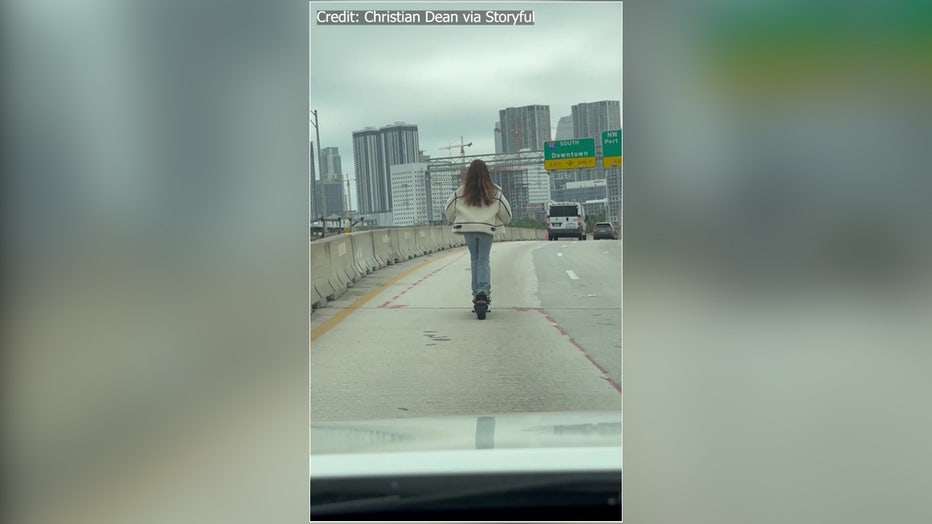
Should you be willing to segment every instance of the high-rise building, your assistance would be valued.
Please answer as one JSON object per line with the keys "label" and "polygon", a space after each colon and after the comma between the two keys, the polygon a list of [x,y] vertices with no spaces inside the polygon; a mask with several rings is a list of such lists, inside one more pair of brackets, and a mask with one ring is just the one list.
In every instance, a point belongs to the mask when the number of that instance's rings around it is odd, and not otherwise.
{"label": "high-rise building", "polygon": [[613,167],[606,170],[607,194],[607,209],[610,221],[617,225],[620,229],[623,216],[623,171],[621,167]]}
{"label": "high-rise building", "polygon": [[551,126],[549,105],[530,105],[521,107],[510,107],[499,111],[499,124],[497,128],[501,143],[501,153],[516,153],[523,149],[528,149],[532,151],[542,151],[543,143],[551,140]]}
{"label": "high-rise building", "polygon": [[391,166],[392,198],[394,203],[393,214],[393,226],[407,226],[443,222],[444,206],[448,197],[456,189],[457,180],[444,172],[431,172],[429,164],[424,162],[398,164]]}
{"label": "high-rise building", "polygon": [[391,198],[393,202],[393,221],[395,226],[412,226],[426,221],[426,206],[425,175],[426,165],[421,163],[410,163],[391,166],[390,170],[391,178]]}
{"label": "high-rise building", "polygon": [[389,200],[390,185],[382,175],[382,168],[384,157],[380,133],[375,127],[367,127],[363,130],[353,132],[353,149],[357,199],[357,210],[361,213],[383,212],[389,208]]}
{"label": "high-rise building", "polygon": [[397,122],[393,125],[384,126],[380,129],[385,155],[384,172],[390,176],[390,166],[415,162],[419,161],[418,129],[416,125]]}
{"label": "high-rise building", "polygon": [[529,203],[533,205],[550,202],[551,198],[550,173],[543,168],[543,153],[539,152],[540,157],[535,159],[532,164],[528,167],[527,179]]}
{"label": "high-rise building", "polygon": [[342,180],[342,173],[341,158],[337,147],[322,148],[321,155],[321,180],[329,182],[334,182]]}
{"label": "high-rise building", "polygon": [[528,159],[524,162],[490,166],[490,174],[493,182],[502,188],[502,193],[509,202],[515,218],[524,218],[528,217],[538,219],[544,208],[543,204],[550,200],[550,188],[549,175],[543,168],[542,154],[540,159]]}
{"label": "high-rise building", "polygon": [[561,117],[558,123],[556,131],[553,140],[569,140],[575,138],[572,115],[566,115],[568,116]]}
{"label": "high-rise building", "polygon": [[321,165],[319,178],[314,185],[314,191],[316,195],[315,204],[315,215],[328,217],[337,216],[343,217],[346,211],[344,192],[342,181],[342,171],[340,155],[337,147],[330,147],[321,149],[320,154]]}
{"label": "high-rise building", "polygon": [[338,180],[325,179],[317,182],[319,195],[320,209],[320,213],[327,217],[337,216],[344,217],[346,212],[345,205],[343,184]]}
{"label": "high-rise building", "polygon": [[594,138],[598,155],[601,150],[601,132],[621,129],[621,121],[620,100],[604,100],[596,102],[575,104],[571,107],[573,124],[574,138]]}
{"label": "high-rise building", "polygon": [[368,127],[363,130],[353,132],[354,162],[357,184],[358,212],[363,213],[382,213],[392,211],[391,166],[416,162],[421,158],[418,146],[418,131],[416,125],[397,122],[392,125],[384,126],[378,129]]}
{"label": "high-rise building", "polygon": [[526,181],[527,177],[527,166],[512,166],[504,165],[500,166],[491,167],[489,171],[493,182],[501,188],[503,196],[508,200],[512,210],[513,217],[518,218],[522,217],[521,211],[530,203],[530,197]]}
{"label": "high-rise building", "polygon": [[496,122],[494,127],[493,132],[495,139],[495,153],[498,154],[502,153],[502,141],[500,129],[500,122]]}

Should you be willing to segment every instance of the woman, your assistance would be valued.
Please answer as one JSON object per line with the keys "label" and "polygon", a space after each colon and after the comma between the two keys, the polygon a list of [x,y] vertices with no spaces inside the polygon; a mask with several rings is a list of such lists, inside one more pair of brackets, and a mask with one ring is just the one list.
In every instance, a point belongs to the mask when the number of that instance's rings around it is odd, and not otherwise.
{"label": "woman", "polygon": [[512,214],[509,202],[502,194],[501,188],[493,183],[486,163],[479,159],[472,161],[464,177],[463,182],[448,200],[445,209],[447,218],[453,225],[453,232],[463,235],[471,255],[471,283],[474,305],[479,301],[491,304],[490,275],[490,251],[495,230],[511,221]]}

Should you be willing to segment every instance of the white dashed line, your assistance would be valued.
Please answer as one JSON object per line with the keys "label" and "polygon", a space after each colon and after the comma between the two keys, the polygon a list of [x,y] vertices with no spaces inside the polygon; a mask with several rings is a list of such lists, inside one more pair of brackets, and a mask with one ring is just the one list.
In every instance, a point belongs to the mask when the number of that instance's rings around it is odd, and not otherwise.
{"label": "white dashed line", "polygon": [[570,270],[566,270],[566,272],[571,279],[578,280],[579,278],[575,273],[574,271]]}

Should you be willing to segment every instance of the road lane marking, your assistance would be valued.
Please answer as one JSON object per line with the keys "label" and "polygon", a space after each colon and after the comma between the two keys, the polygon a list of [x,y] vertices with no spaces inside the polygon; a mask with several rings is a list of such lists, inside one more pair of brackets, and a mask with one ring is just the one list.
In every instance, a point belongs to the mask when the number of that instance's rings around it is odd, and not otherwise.
{"label": "road lane marking", "polygon": [[566,270],[566,272],[571,279],[578,280],[579,278],[575,273],[574,271],[570,270]]}
{"label": "road lane marking", "polygon": [[[396,296],[394,300],[409,291],[414,287],[423,282],[436,273],[444,269],[464,256],[465,254],[437,268],[409,286],[404,290],[400,292],[398,296]],[[399,307],[408,307],[405,305],[388,305],[392,302],[390,301],[378,307],[381,308],[397,309]]]}
{"label": "road lane marking", "polygon": [[609,372],[594,359],[585,348],[572,337],[568,333],[563,327],[559,325],[553,317],[542,308],[527,308],[513,307],[517,311],[523,311],[533,310],[539,313],[560,333],[567,338],[572,345],[584,355],[586,359],[598,369],[602,374],[601,379],[606,381],[617,391],[621,394],[623,391],[621,385],[611,378]]}
{"label": "road lane marking", "polygon": [[358,298],[351,304],[310,330],[310,342],[314,341],[337,325],[341,321],[354,311],[373,298],[384,291],[388,287],[415,271],[427,265],[454,254],[458,250],[452,250],[449,252],[422,262],[404,271],[385,282],[377,286],[364,295]]}

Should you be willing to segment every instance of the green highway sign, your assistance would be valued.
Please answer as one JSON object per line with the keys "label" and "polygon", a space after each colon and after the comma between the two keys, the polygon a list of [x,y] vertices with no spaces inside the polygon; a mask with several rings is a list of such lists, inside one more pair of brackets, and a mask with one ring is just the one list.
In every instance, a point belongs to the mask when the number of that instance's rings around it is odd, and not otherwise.
{"label": "green highway sign", "polygon": [[602,165],[606,168],[614,166],[622,167],[622,130],[617,130],[602,132]]}
{"label": "green highway sign", "polygon": [[595,142],[593,138],[583,138],[570,140],[550,141],[544,143],[544,166],[546,170],[585,168],[596,166],[595,151]]}

